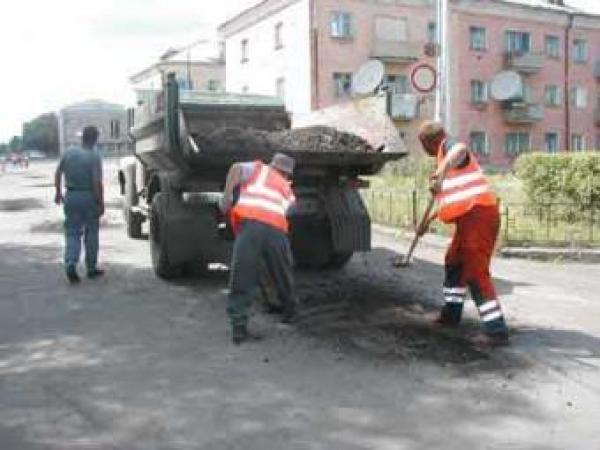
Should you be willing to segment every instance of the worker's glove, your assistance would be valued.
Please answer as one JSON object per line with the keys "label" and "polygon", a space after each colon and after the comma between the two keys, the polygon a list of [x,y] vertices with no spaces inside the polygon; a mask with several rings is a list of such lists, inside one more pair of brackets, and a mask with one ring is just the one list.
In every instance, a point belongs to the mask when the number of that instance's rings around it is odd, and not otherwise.
{"label": "worker's glove", "polygon": [[429,182],[429,189],[431,193],[435,196],[441,192],[443,179],[439,174],[435,173],[430,177]]}

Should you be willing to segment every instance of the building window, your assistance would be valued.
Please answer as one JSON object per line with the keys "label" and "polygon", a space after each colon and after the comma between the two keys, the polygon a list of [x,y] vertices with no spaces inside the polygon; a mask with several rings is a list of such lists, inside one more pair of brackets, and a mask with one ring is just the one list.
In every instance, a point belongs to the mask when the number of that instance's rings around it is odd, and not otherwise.
{"label": "building window", "polygon": [[476,104],[482,104],[487,102],[487,84],[480,80],[471,80],[471,103]]}
{"label": "building window", "polygon": [[177,77],[176,75],[176,82],[178,85],[180,90],[193,90],[193,82],[192,80],[187,78],[188,77],[183,77],[178,75]]}
{"label": "building window", "polygon": [[486,156],[490,154],[488,143],[487,136],[485,132],[481,132],[470,132],[470,148],[472,152],[478,155],[482,156]]}
{"label": "building window", "polygon": [[530,85],[524,84],[522,87],[522,100],[527,103],[534,103],[535,99],[537,98],[534,94],[534,90]]}
{"label": "building window", "polygon": [[437,26],[436,22],[429,22],[428,24],[427,33],[428,39],[428,43],[437,43]]}
{"label": "building window", "polygon": [[545,134],[545,149],[547,153],[557,153],[558,151],[558,134],[553,132],[550,132]]}
{"label": "building window", "polygon": [[343,97],[347,96],[351,94],[351,81],[352,77],[350,73],[333,73],[334,85],[334,92],[336,97]]}
{"label": "building window", "polygon": [[246,63],[249,59],[249,43],[248,39],[243,39],[241,42],[241,63]]}
{"label": "building window", "polygon": [[560,41],[559,37],[551,35],[545,35],[545,52],[547,57],[552,58],[560,58]]}
{"label": "building window", "polygon": [[486,50],[486,29],[482,27],[471,26],[470,29],[470,46],[471,50],[482,51]]}
{"label": "building window", "polygon": [[585,63],[587,60],[587,44],[586,40],[580,39],[575,39],[573,42],[573,61],[576,63]]}
{"label": "building window", "polygon": [[276,96],[282,100],[284,101],[285,99],[285,78],[277,78],[276,81]]}
{"label": "building window", "polygon": [[377,41],[400,42],[406,42],[408,39],[408,27],[406,18],[382,17],[375,17],[375,36]]}
{"label": "building window", "polygon": [[587,92],[585,88],[580,86],[575,87],[571,88],[570,97],[571,103],[575,108],[583,109],[587,107]]}
{"label": "building window", "polygon": [[275,49],[279,49],[283,47],[283,34],[282,36],[283,28],[283,23],[280,22],[275,25],[274,33]]}
{"label": "building window", "polygon": [[545,87],[545,105],[551,107],[558,107],[561,105],[561,101],[560,88],[555,85],[550,85]]}
{"label": "building window", "polygon": [[571,151],[576,152],[580,152],[585,151],[585,138],[583,135],[577,134],[572,134],[571,137]]}
{"label": "building window", "polygon": [[409,93],[409,88],[408,77],[405,75],[385,75],[383,80],[382,87],[394,94],[404,94]]}
{"label": "building window", "polygon": [[338,38],[348,39],[352,37],[352,17],[350,13],[341,11],[335,11],[331,13],[330,26],[330,33],[331,37]]}
{"label": "building window", "polygon": [[120,121],[118,120],[111,120],[110,123],[110,137],[114,139],[116,139],[120,138]]}
{"label": "building window", "polygon": [[506,52],[511,53],[522,54],[529,53],[531,49],[531,42],[530,33],[526,32],[511,31],[507,31],[505,36],[506,38]]}
{"label": "building window", "polygon": [[506,134],[505,143],[505,153],[510,156],[516,156],[522,153],[526,152],[530,150],[530,137],[529,133],[524,133],[510,133]]}
{"label": "building window", "polygon": [[209,79],[208,81],[207,90],[212,92],[220,90],[219,89],[220,85],[219,80],[213,79]]}

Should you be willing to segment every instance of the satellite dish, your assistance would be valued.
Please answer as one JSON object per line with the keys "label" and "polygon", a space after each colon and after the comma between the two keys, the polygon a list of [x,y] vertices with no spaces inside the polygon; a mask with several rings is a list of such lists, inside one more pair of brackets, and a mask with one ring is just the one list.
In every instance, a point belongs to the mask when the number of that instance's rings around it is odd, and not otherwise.
{"label": "satellite dish", "polygon": [[359,68],[352,76],[352,92],[356,95],[367,95],[372,94],[381,83],[382,83],[385,72],[385,68],[382,62],[378,60],[370,60]]}
{"label": "satellite dish", "polygon": [[517,72],[511,71],[504,71],[497,74],[493,79],[491,83],[491,96],[498,101],[506,101],[521,98],[523,94],[523,84],[521,76]]}

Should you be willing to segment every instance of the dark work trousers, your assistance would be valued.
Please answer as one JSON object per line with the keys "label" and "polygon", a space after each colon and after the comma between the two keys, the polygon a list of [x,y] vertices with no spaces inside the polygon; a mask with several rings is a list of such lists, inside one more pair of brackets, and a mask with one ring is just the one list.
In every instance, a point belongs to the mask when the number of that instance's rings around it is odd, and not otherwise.
{"label": "dark work trousers", "polygon": [[248,220],[243,222],[235,241],[232,258],[229,285],[230,292],[228,300],[227,311],[232,325],[246,325],[248,320],[248,311],[255,299],[261,295],[260,279],[265,268],[274,284],[285,313],[293,310],[296,305],[292,267],[292,258],[290,245],[287,235],[283,232],[273,227],[254,220]]}

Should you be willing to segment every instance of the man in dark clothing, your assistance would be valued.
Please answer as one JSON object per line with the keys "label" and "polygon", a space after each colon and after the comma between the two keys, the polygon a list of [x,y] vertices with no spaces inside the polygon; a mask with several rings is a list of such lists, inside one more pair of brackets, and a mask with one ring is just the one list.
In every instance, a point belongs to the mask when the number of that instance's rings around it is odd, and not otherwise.
{"label": "man in dark clothing", "polygon": [[[293,172],[294,159],[282,154],[276,154],[268,166],[259,161],[234,164],[228,172],[221,209],[225,213],[230,213],[232,224],[237,234],[233,252],[229,285],[230,291],[227,310],[232,326],[232,338],[236,346],[247,339],[248,309],[261,292],[260,282],[265,268],[274,284],[282,304],[284,322],[290,322],[294,316],[296,302],[292,270],[292,258],[288,235],[287,208],[296,201],[289,182]],[[233,192],[239,187],[239,197],[233,207]]]}
{"label": "man in dark clothing", "polygon": [[[65,269],[68,280],[72,283],[78,283],[80,279],[77,272],[77,265],[80,259],[82,234],[84,236],[85,252],[85,261],[88,278],[94,278],[104,275],[103,271],[97,268],[97,262],[99,242],[99,219],[104,213],[104,204],[101,157],[95,150],[99,133],[97,128],[93,126],[86,126],[82,134],[82,147],[75,147],[67,150],[60,160],[55,175],[55,201],[57,205],[64,204],[66,245],[65,250]],[[64,197],[62,191],[62,178],[64,174],[66,190]]]}

